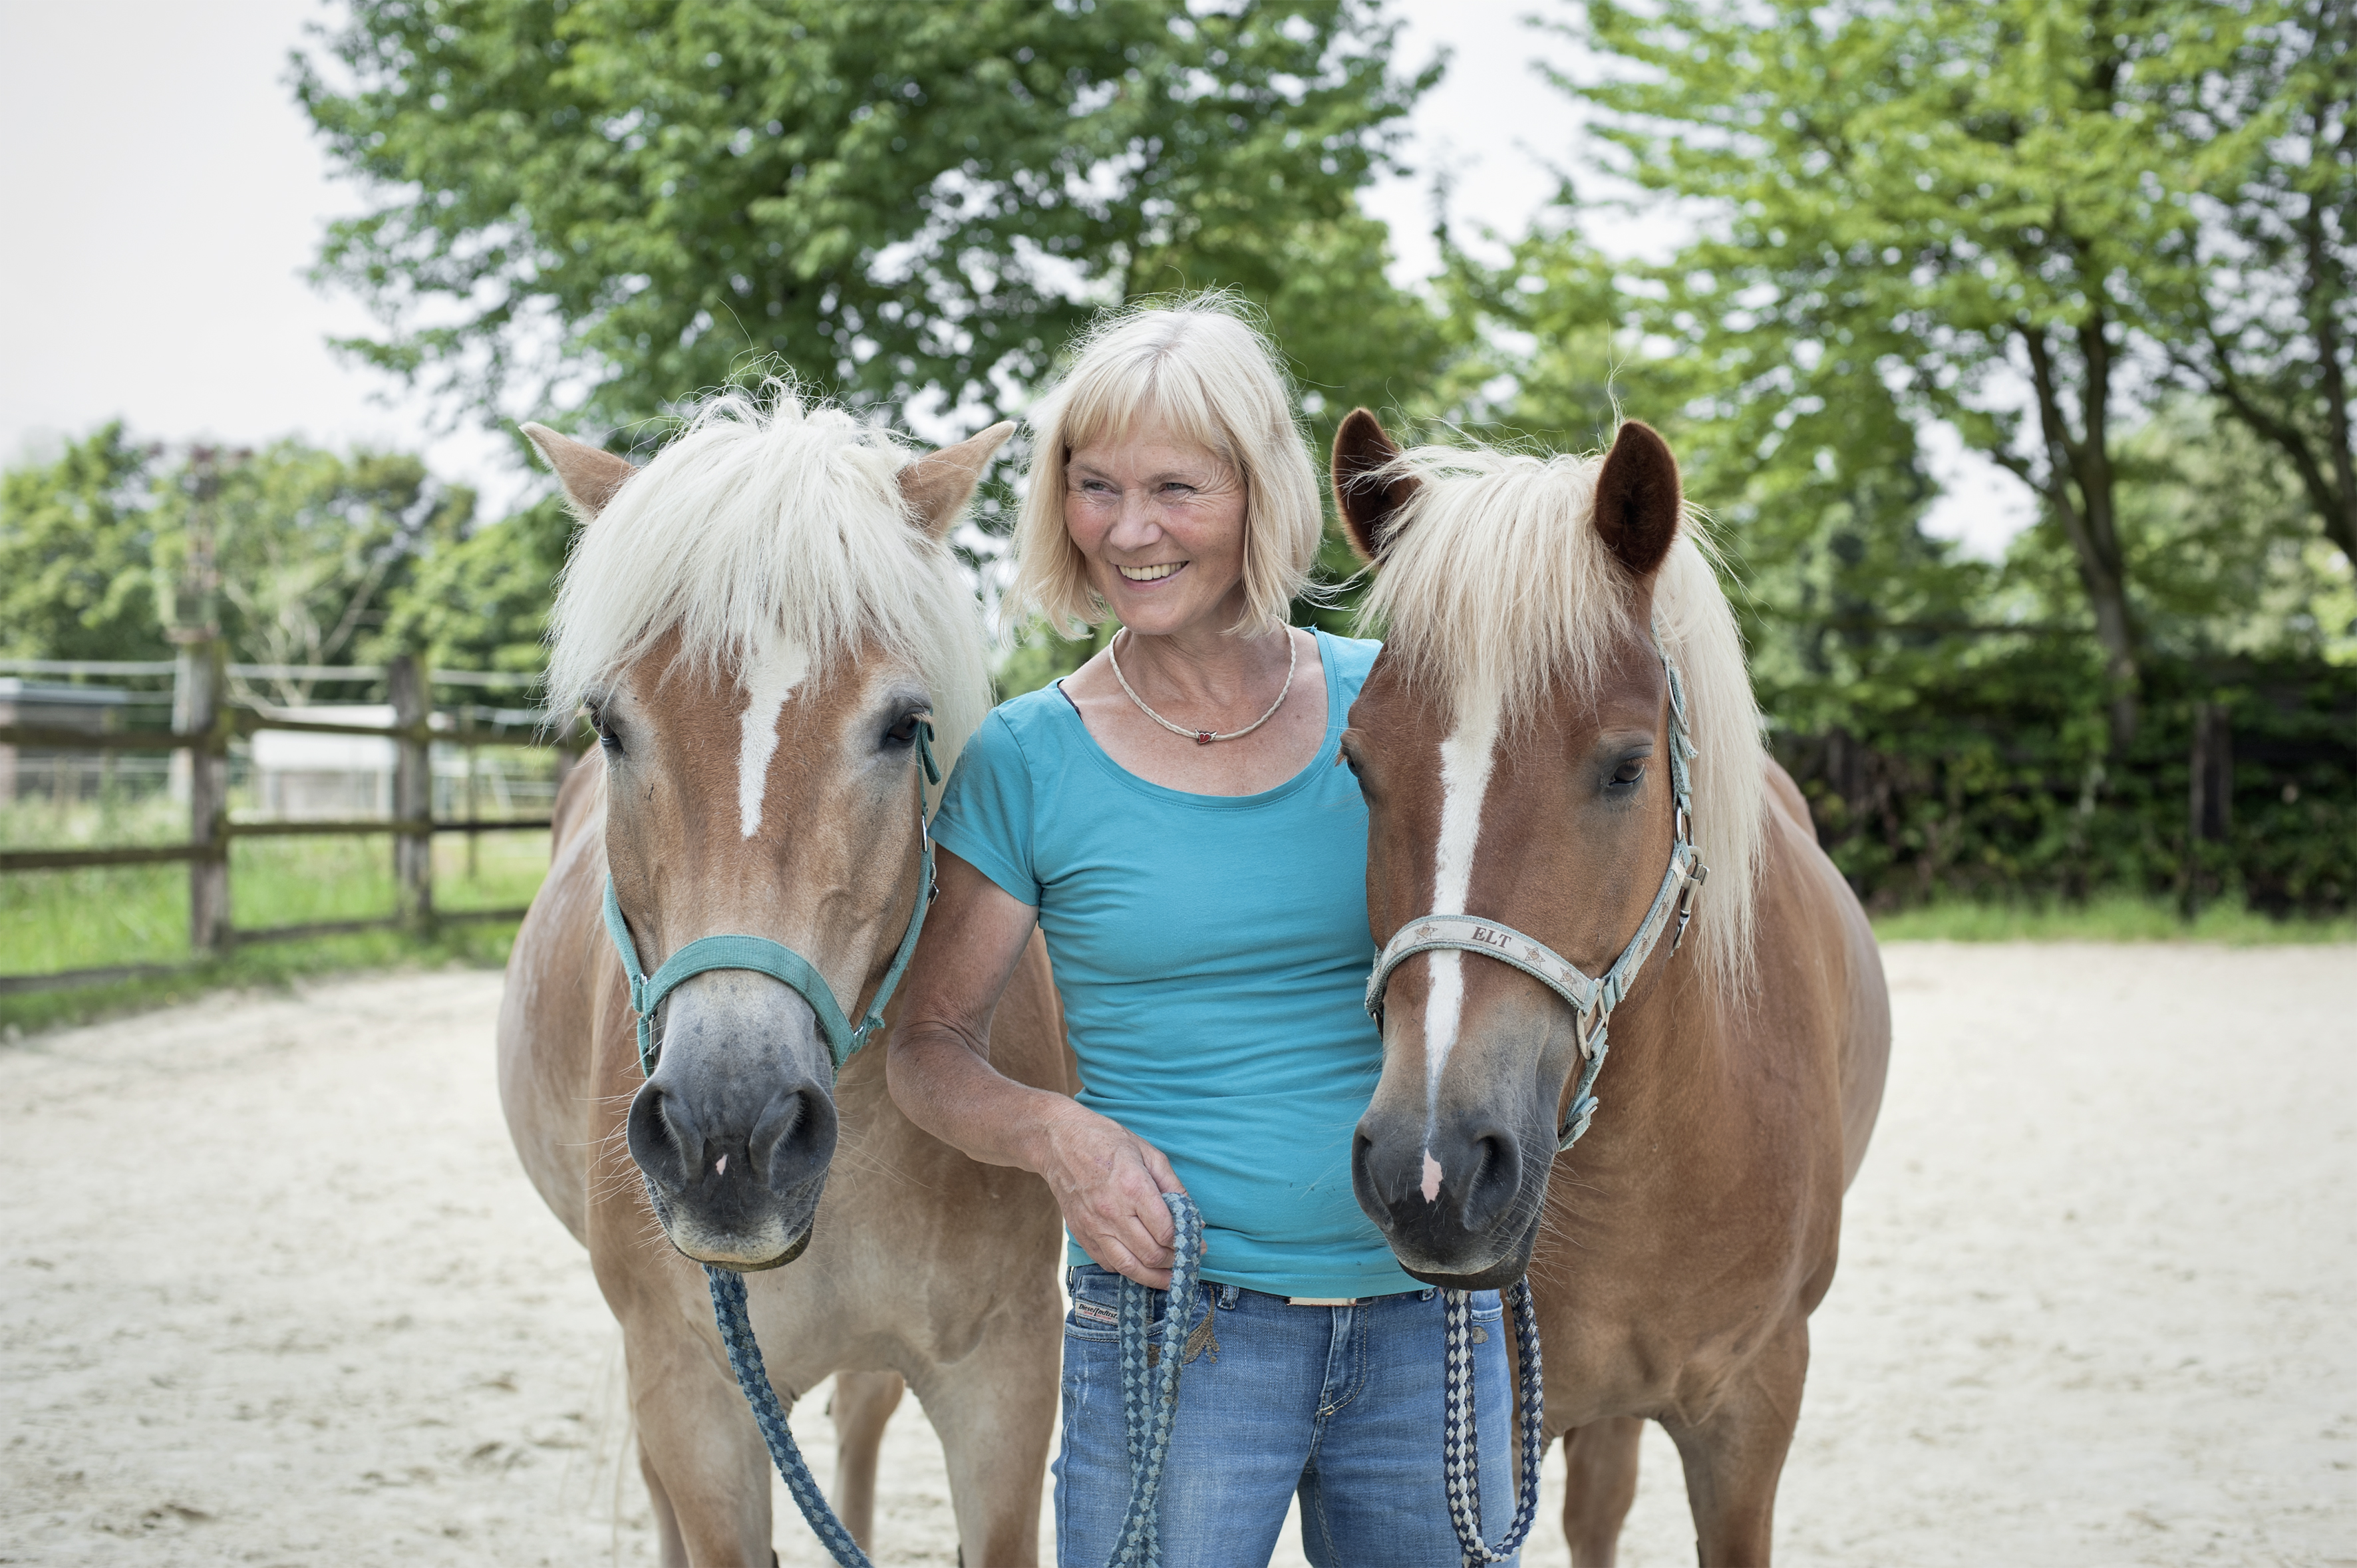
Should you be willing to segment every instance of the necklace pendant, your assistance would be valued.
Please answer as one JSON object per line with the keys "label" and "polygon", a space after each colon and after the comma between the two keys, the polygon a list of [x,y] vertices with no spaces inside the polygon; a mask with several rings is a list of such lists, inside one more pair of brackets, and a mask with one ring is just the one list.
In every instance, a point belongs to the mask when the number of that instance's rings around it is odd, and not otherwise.
{"label": "necklace pendant", "polygon": [[1201,746],[1211,744],[1216,737],[1212,732],[1205,731],[1198,731],[1195,736],[1196,745]]}

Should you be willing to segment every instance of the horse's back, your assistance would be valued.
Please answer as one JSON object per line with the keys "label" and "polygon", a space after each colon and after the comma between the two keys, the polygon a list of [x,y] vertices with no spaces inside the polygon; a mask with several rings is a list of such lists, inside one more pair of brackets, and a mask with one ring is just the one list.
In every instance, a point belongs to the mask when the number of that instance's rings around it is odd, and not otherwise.
{"label": "horse's back", "polygon": [[1825,983],[1840,1093],[1845,1187],[1857,1176],[1878,1116],[1886,1077],[1891,1031],[1889,999],[1878,946],[1861,902],[1819,844],[1804,797],[1788,773],[1773,760],[1767,760],[1771,839],[1778,846],[1770,862],[1785,861],[1798,879],[1797,904],[1806,914],[1803,933],[1778,933],[1781,939],[1807,940],[1817,948]]}
{"label": "horse's back", "polygon": [[577,1240],[587,1242],[588,1164],[593,1138],[592,1047],[596,1036],[597,984],[609,952],[600,934],[604,866],[604,769],[576,766],[563,782],[553,814],[551,869],[520,928],[507,968],[498,1033],[498,1069],[501,1102],[516,1149],[538,1192]]}

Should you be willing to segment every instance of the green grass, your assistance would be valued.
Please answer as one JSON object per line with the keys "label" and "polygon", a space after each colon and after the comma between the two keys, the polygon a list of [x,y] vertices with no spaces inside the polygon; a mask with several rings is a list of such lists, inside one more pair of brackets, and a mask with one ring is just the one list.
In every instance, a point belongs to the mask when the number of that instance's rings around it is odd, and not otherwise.
{"label": "green grass", "polygon": [[2185,920],[2174,902],[2126,895],[2102,895],[2080,904],[1940,903],[1876,917],[1872,925],[1880,940],[2152,942],[2193,941],[2235,946],[2357,942],[2357,918],[2276,919],[2247,909],[2236,901],[2220,901],[2204,907],[2191,922]]}
{"label": "green grass", "polygon": [[[182,864],[9,874],[0,877],[0,974],[34,974],[141,964],[185,966],[171,976],[72,990],[0,995],[0,1027],[37,1028],[173,1002],[224,986],[282,985],[299,976],[416,963],[500,963],[512,939],[514,921],[452,925],[426,939],[394,931],[242,945],[227,960],[193,964],[188,929],[188,867]],[[396,909],[390,834],[241,839],[231,844],[231,899],[233,923],[245,930],[386,917]],[[434,904],[441,913],[521,908],[530,901],[546,871],[549,836],[544,831],[480,834],[472,849],[457,834],[436,840]],[[79,811],[68,815],[40,805],[0,809],[0,843],[21,848],[169,843],[185,836],[185,819],[167,805]]]}

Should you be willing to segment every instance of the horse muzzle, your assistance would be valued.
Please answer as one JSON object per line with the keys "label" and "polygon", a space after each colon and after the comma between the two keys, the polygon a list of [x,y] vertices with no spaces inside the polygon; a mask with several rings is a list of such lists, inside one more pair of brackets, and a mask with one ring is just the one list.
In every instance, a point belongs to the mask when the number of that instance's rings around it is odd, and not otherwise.
{"label": "horse muzzle", "polygon": [[839,1125],[831,1090],[831,1059],[809,1005],[785,985],[746,972],[715,972],[683,983],[663,1004],[661,1055],[656,1070],[631,1100],[626,1134],[655,1214],[675,1248],[696,1262],[748,1272],[780,1266],[806,1247],[836,1142]]}
{"label": "horse muzzle", "polygon": [[1501,1289],[1526,1273],[1543,1207],[1551,1146],[1534,1159],[1524,1137],[1503,1121],[1480,1115],[1427,1122],[1426,1116],[1389,1114],[1377,1106],[1361,1120],[1352,1143],[1353,1189],[1362,1209],[1382,1231],[1404,1270],[1416,1279],[1449,1289]]}

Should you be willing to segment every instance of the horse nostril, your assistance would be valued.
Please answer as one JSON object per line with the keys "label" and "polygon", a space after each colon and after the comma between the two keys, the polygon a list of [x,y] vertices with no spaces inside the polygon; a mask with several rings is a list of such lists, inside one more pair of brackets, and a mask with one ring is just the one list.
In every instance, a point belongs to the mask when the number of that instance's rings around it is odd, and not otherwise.
{"label": "horse nostril", "polygon": [[627,1142],[633,1158],[646,1174],[667,1190],[676,1191],[684,1187],[694,1172],[692,1161],[699,1161],[705,1137],[683,1101],[650,1081],[635,1094],[626,1119]]}
{"label": "horse nostril", "polygon": [[807,1083],[774,1093],[757,1118],[747,1143],[752,1175],[773,1191],[783,1191],[798,1185],[816,1170],[823,1171],[833,1152],[836,1122],[829,1098],[814,1085]]}
{"label": "horse nostril", "polygon": [[1519,1193],[1521,1157],[1516,1141],[1501,1132],[1491,1130],[1478,1133],[1469,1140],[1472,1173],[1465,1186],[1460,1215],[1466,1230],[1477,1234],[1486,1231],[1509,1207]]}

